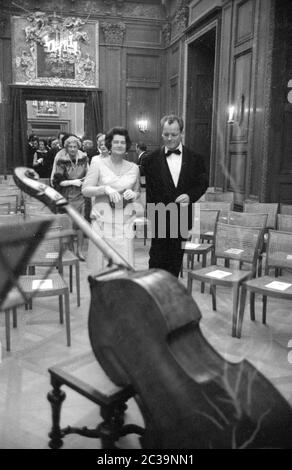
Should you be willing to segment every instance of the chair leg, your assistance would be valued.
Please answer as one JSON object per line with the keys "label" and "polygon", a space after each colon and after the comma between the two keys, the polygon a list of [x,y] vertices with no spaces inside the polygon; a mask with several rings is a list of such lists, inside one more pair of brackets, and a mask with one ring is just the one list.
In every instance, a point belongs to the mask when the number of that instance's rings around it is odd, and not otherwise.
{"label": "chair leg", "polygon": [[75,264],[76,283],[77,303],[78,308],[80,305],[80,269],[79,262]]}
{"label": "chair leg", "polygon": [[240,304],[238,317],[237,336],[239,338],[241,338],[242,325],[243,321],[246,300],[247,290],[244,286],[241,287]]}
{"label": "chair leg", "polygon": [[190,272],[188,273],[187,286],[187,291],[190,295],[192,293],[192,289],[193,279]]}
{"label": "chair leg", "polygon": [[250,294],[250,317],[252,321],[255,321],[255,294],[256,293],[252,292]]}
{"label": "chair leg", "polygon": [[260,254],[258,258],[258,277],[261,277],[262,273],[262,255]]}
{"label": "chair leg", "polygon": [[65,311],[66,327],[67,345],[68,347],[71,346],[71,338],[70,319],[70,310],[69,297],[69,293],[68,291],[64,294],[65,306]]}
{"label": "chair leg", "polygon": [[63,314],[63,304],[62,295],[59,295],[59,312],[60,324],[63,324],[64,323]]}
{"label": "chair leg", "polygon": [[210,287],[210,291],[212,298],[212,307],[215,312],[217,310],[216,301],[216,285],[212,285],[211,283]]}
{"label": "chair leg", "polygon": [[[208,255],[204,254],[203,253],[202,264],[202,268],[205,268],[206,266],[206,256]],[[201,293],[204,293],[205,289],[205,283],[203,282],[201,282]]]}
{"label": "chair leg", "polygon": [[17,309],[15,306],[12,310],[13,314],[13,328],[17,328]]}
{"label": "chair leg", "polygon": [[73,289],[73,280],[72,282],[73,272],[72,265],[70,265],[69,268],[69,283],[70,293],[72,293]]}
{"label": "chair leg", "polygon": [[6,338],[6,350],[8,351],[12,350],[9,348],[11,347],[10,334],[10,310],[5,310],[5,320]]}
{"label": "chair leg", "polygon": [[232,337],[236,337],[237,335],[237,314],[238,310],[239,290],[239,285],[237,284],[236,283],[233,287],[233,302],[232,321]]}
{"label": "chair leg", "polygon": [[262,318],[262,323],[265,324],[266,324],[266,319],[267,303],[267,296],[264,295],[262,299],[263,303]]}

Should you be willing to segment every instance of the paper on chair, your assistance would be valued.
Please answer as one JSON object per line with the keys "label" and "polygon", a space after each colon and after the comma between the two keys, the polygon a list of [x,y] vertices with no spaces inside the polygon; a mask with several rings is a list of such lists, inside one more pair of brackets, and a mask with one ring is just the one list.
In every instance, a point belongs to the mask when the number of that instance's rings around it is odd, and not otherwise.
{"label": "paper on chair", "polygon": [[189,242],[187,242],[185,246],[185,249],[196,249],[202,245],[200,244]]}
{"label": "paper on chair", "polygon": [[210,231],[206,231],[208,232],[204,232],[203,235],[213,236],[214,234],[214,232]]}
{"label": "paper on chair", "polygon": [[59,254],[58,252],[53,252],[49,253],[46,253],[46,258],[53,259],[54,259],[58,258]]}
{"label": "paper on chair", "polygon": [[219,279],[222,279],[226,277],[231,275],[233,273],[231,273],[225,271],[218,270],[211,272],[205,275],[207,276]]}
{"label": "paper on chair", "polygon": [[226,253],[238,255],[242,253],[243,252],[245,251],[242,249],[230,248],[230,249],[223,251]]}
{"label": "paper on chair", "polygon": [[32,283],[32,289],[39,290],[51,289],[53,288],[53,284],[52,279],[44,279],[42,280],[33,280]]}
{"label": "paper on chair", "polygon": [[287,255],[286,259],[288,260],[292,260],[292,255]]}
{"label": "paper on chair", "polygon": [[286,290],[290,287],[292,286],[292,284],[284,282],[277,281],[273,281],[268,284],[264,286],[266,287],[277,290],[281,291],[285,291]]}

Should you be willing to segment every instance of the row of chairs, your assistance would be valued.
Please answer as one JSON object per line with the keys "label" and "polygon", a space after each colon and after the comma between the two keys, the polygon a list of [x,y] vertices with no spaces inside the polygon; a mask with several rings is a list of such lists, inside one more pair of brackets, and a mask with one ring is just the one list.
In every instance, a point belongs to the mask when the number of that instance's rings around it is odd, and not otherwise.
{"label": "row of chairs", "polygon": [[[239,213],[230,211],[222,216],[218,211],[210,211],[202,210],[200,214],[200,236],[204,234],[204,230],[209,230],[215,225],[214,244],[202,243],[202,237],[196,245],[197,239],[186,243],[186,253],[188,257],[188,291],[191,293],[193,278],[201,282],[201,291],[204,292],[204,283],[210,283],[213,309],[216,310],[216,285],[232,286],[233,290],[232,336],[241,336],[241,332],[246,290],[252,291],[259,286],[263,289],[264,284],[256,279],[256,285],[250,280],[256,278],[257,269],[257,263],[261,261],[264,243],[264,237],[268,223],[268,214]],[[282,247],[284,238],[288,248],[284,255],[279,251],[279,260],[273,253],[273,261],[279,263],[279,267],[292,267],[292,216],[277,214],[278,231],[269,229],[268,237],[265,274],[269,273],[271,266],[271,250],[277,253],[275,249],[275,238],[280,237]],[[202,269],[194,270],[193,262],[194,254],[204,254],[202,265]],[[239,290],[244,284],[245,288],[242,292],[242,299],[240,312],[238,314]],[[229,264],[231,260],[237,260],[239,264],[238,269],[230,269]],[[212,265],[206,268],[206,255],[210,251]],[[254,296],[251,294],[251,318],[254,319]],[[243,263],[249,263],[250,267],[248,271],[241,270]],[[266,322],[266,300],[264,304],[263,322]],[[225,267],[218,264],[219,259],[225,259]],[[292,292],[288,288],[286,297]],[[282,260],[283,255],[285,259],[284,266]],[[266,292],[270,292],[269,287]],[[276,291],[277,296],[280,291]]]}
{"label": "row of chairs", "polygon": [[[65,313],[67,344],[69,347],[71,343],[70,322],[70,311],[69,294],[73,289],[73,268],[75,268],[77,301],[77,306],[80,306],[80,271],[79,260],[72,250],[72,236],[74,236],[74,232],[68,228],[68,216],[64,214],[52,217],[52,222],[50,228],[31,258],[26,264],[26,269],[27,273],[23,273],[19,278],[18,282],[20,293],[15,287],[5,301],[1,308],[5,313],[6,348],[9,352],[11,348],[10,332],[11,312],[13,316],[13,327],[17,327],[17,312],[16,307],[25,303],[27,307],[32,308],[32,299],[35,297],[46,297],[57,296],[59,299],[59,312],[60,322],[63,323],[63,300],[65,305]],[[14,226],[25,227],[24,221],[30,222],[42,220],[41,216],[25,218],[23,214],[15,214],[7,216],[0,215],[0,230],[4,226],[9,228]],[[65,266],[69,266],[69,287],[65,281],[63,275]]]}

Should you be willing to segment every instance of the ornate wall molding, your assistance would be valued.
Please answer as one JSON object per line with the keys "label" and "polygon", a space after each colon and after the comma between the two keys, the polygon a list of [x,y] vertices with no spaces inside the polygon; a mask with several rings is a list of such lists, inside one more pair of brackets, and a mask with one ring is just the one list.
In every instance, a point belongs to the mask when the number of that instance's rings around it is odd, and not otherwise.
{"label": "ornate wall molding", "polygon": [[170,44],[171,40],[171,25],[169,22],[162,27],[162,35],[164,44],[166,47]]}
{"label": "ornate wall molding", "polygon": [[103,0],[103,5],[108,9],[104,11],[107,15],[118,16],[122,16],[123,13],[123,9],[125,5],[125,0]]}
{"label": "ornate wall molding", "polygon": [[36,12],[26,17],[13,17],[13,83],[24,83],[34,85],[93,87],[98,86],[97,66],[98,62],[98,23],[89,24],[77,17],[71,17],[63,18],[55,14],[49,15],[43,12]]}
{"label": "ornate wall molding", "polygon": [[101,28],[103,32],[106,45],[107,44],[109,44],[122,45],[124,39],[126,28],[125,24],[121,22],[117,23],[114,23],[105,22],[101,23]]}
{"label": "ornate wall molding", "polygon": [[188,26],[189,10],[186,0],[181,0],[178,5],[174,16],[173,23],[173,36],[176,36],[182,33],[187,27]]}

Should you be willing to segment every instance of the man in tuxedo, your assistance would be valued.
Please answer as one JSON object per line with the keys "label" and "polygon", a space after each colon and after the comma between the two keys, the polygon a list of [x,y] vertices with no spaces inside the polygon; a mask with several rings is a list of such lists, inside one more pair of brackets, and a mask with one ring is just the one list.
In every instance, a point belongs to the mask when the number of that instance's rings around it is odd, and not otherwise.
{"label": "man in tuxedo", "polygon": [[[155,217],[150,217],[152,228],[152,240],[149,255],[149,268],[159,268],[168,271],[178,278],[181,267],[183,256],[183,249],[182,244],[186,239],[188,230],[192,227],[193,217],[193,205],[204,193],[208,186],[208,179],[202,157],[189,149],[182,145],[183,119],[173,114],[162,117],[161,123],[162,135],[164,146],[148,155],[142,161],[143,169],[146,179],[147,217],[153,213],[153,205],[157,208],[162,206],[171,210],[160,211],[155,209]],[[160,231],[163,224],[165,230]]]}
{"label": "man in tuxedo", "polygon": [[137,163],[139,167],[140,175],[140,180],[141,188],[145,188],[146,184],[145,183],[145,177],[142,162],[144,158],[148,155],[147,151],[147,147],[145,143],[140,142],[136,144],[137,162]]}

